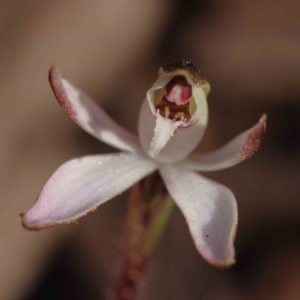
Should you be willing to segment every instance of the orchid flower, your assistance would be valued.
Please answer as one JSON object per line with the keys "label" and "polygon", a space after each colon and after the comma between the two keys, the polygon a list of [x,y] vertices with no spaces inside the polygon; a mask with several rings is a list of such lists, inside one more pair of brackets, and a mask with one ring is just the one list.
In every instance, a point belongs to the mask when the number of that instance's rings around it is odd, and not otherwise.
{"label": "orchid flower", "polygon": [[195,171],[212,171],[224,169],[239,163],[250,157],[259,149],[266,126],[266,118],[264,114],[256,125],[242,133],[218,150],[205,154],[191,154],[201,140],[207,126],[208,119],[207,96],[210,90],[210,85],[200,72],[189,62],[174,63],[160,68],[158,79],[148,91],[140,111],[138,127],[139,139],[119,125],[112,119],[86,94],[66,80],[62,78],[57,67],[50,68],[49,81],[55,96],[62,109],[83,129],[101,141],[123,151],[119,153],[86,156],[70,160],[57,169],[42,189],[34,206],[26,213],[22,215],[23,226],[30,230],[38,230],[74,221],[121,193],[146,176],[158,169],[169,193],[184,215],[197,250],[211,264],[221,267],[230,266],[235,260],[234,241],[238,218],[236,200],[233,194],[227,187],[199,175]]}

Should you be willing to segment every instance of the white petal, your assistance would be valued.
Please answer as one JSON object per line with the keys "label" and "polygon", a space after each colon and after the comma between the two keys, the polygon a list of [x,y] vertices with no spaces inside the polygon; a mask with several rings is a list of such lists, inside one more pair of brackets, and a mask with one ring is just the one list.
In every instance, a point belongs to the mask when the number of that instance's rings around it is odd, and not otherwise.
{"label": "white petal", "polygon": [[27,213],[23,215],[23,224],[27,229],[38,230],[64,223],[69,223],[95,209],[101,204],[121,193],[144,177],[152,172],[156,169],[156,165],[144,158],[136,155],[122,153],[114,154],[88,156],[71,160],[61,166],[52,176],[43,188],[35,204]]}
{"label": "white petal", "polygon": [[169,192],[181,210],[186,219],[193,239],[197,249],[208,262],[219,267],[225,267],[235,263],[235,258],[234,241],[237,224],[237,207],[235,198],[232,192],[227,188],[217,183],[207,179],[191,171],[171,165],[164,165],[159,168],[167,188]]}
{"label": "white petal", "polygon": [[87,95],[79,89],[74,86],[66,80],[61,78],[61,75],[57,67],[52,67],[49,72],[49,81],[55,96],[63,110],[82,128],[93,136],[106,143],[121,150],[133,152],[140,152],[140,146],[137,137],[132,134],[118,124],[112,119]]}
{"label": "white petal", "polygon": [[210,153],[206,154],[193,154],[182,164],[192,170],[201,171],[212,171],[224,169],[230,167],[243,161],[247,159],[257,152],[261,145],[262,140],[266,127],[266,115],[263,115],[260,119],[258,123],[250,129],[242,133],[236,137],[227,144],[221,148]]}

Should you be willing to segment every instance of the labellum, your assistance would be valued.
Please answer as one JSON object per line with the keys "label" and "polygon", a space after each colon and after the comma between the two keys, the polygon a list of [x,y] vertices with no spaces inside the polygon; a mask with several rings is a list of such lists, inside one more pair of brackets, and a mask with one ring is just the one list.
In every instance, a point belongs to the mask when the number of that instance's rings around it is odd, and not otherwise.
{"label": "labellum", "polygon": [[208,111],[206,97],[209,92],[210,88],[208,83],[199,71],[189,62],[184,61],[174,64],[170,64],[160,68],[158,79],[147,93],[147,98],[140,112],[139,134],[142,145],[146,153],[148,152],[150,156],[161,162],[174,162],[179,161],[187,157],[200,141],[206,129],[208,118]]}

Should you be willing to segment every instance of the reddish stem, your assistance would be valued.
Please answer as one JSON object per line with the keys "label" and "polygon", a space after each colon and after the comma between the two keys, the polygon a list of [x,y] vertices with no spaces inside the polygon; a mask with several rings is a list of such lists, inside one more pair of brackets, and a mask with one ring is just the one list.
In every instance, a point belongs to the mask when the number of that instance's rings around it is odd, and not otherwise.
{"label": "reddish stem", "polygon": [[125,232],[125,238],[124,243],[125,249],[123,267],[122,267],[120,276],[115,288],[114,300],[130,300],[134,299],[141,277],[146,266],[153,248],[159,235],[152,234],[152,230],[158,228],[158,232],[161,232],[164,226],[158,227],[155,221],[159,220],[159,214],[162,210],[167,194],[160,177],[159,178],[158,173],[154,173],[142,181],[133,186],[131,190]]}

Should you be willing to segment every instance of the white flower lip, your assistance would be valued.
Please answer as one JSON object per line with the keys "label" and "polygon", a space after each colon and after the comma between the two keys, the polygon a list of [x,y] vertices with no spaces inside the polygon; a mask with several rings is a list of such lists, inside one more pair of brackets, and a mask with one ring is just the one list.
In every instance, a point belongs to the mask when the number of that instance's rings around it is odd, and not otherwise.
{"label": "white flower lip", "polygon": [[[190,62],[183,61],[175,64],[168,64],[160,68],[158,78],[151,88],[147,91],[146,100],[148,104],[148,109],[156,121],[152,125],[146,112],[141,110],[139,121],[139,134],[141,143],[144,150],[151,157],[162,162],[174,162],[183,160],[194,150],[201,140],[207,127],[208,119],[208,111],[206,98],[210,90],[209,84],[200,71]],[[188,100],[188,103],[178,105],[167,100],[168,94],[168,84],[177,79],[177,84],[181,84],[184,89],[188,84],[191,89],[191,96]],[[175,112],[169,112],[173,107]],[[147,108],[143,106],[143,110],[147,110]],[[151,134],[147,131],[152,130]]]}
{"label": "white flower lip", "polygon": [[[49,80],[56,99],[65,112],[83,129],[101,141],[109,144],[125,152],[123,153],[86,156],[70,160],[61,166],[50,178],[41,191],[36,202],[30,210],[21,215],[23,226],[30,230],[39,230],[62,224],[70,223],[96,209],[99,205],[121,193],[152,172],[159,170],[168,191],[175,201],[185,217],[196,247],[200,254],[211,264],[218,267],[229,267],[235,260],[234,241],[237,224],[237,209],[235,197],[229,189],[213,181],[206,179],[194,172],[196,170],[215,170],[230,167],[248,158],[257,151],[261,143],[266,124],[266,116],[263,116],[255,126],[241,134],[227,145],[211,154],[200,156],[188,154],[184,142],[191,142],[202,131],[195,126],[201,125],[201,120],[194,126],[176,132],[176,139],[171,138],[167,145],[158,155],[173,156],[175,152],[176,162],[155,160],[148,157],[147,151],[143,151],[140,145],[152,138],[156,121],[149,111],[147,100],[142,105],[139,124],[139,130],[140,140],[119,125],[113,120],[83,92],[62,78],[57,68],[53,66],[49,73]],[[174,64],[162,70],[166,75],[176,71],[182,74],[187,71],[183,69],[177,70]],[[200,86],[198,91],[205,101],[210,86]],[[190,78],[191,82],[201,79]],[[167,127],[161,129],[166,131]]]}

